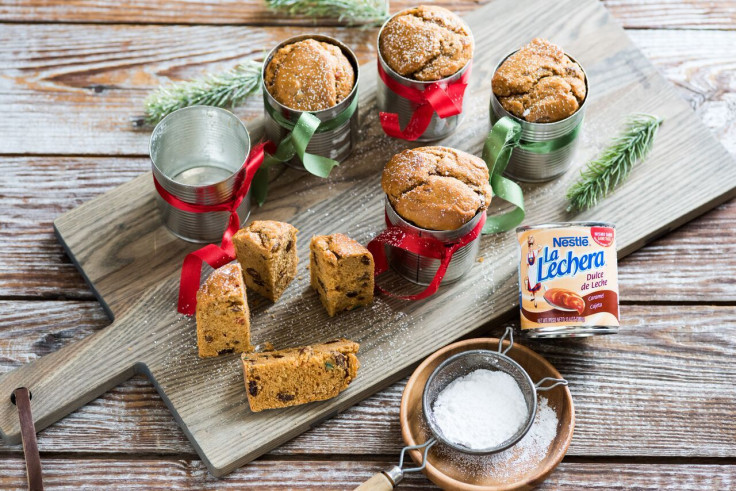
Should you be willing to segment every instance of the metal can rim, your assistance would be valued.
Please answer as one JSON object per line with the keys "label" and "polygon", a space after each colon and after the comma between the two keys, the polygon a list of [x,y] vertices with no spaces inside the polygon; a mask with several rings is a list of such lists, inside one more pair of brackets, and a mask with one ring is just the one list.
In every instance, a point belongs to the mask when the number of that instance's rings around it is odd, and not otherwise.
{"label": "metal can rim", "polygon": [[[391,211],[402,225],[404,225],[408,228],[417,230],[419,233],[432,236],[438,240],[446,242],[453,242],[470,233],[477,224],[482,214],[486,213],[486,210],[479,212],[470,220],[457,229],[451,230],[435,230],[423,228],[416,225],[402,217],[395,209],[389,200],[388,195],[384,195],[386,208],[387,211]],[[452,236],[448,238],[441,238],[436,236],[445,234]],[[480,234],[476,240],[480,238]]]}
{"label": "metal can rim", "polygon": [[550,229],[570,227],[599,227],[616,228],[615,224],[609,222],[595,221],[570,221],[566,222],[552,222],[536,225],[528,225],[517,227],[515,232],[520,233],[526,231],[540,229]]}
{"label": "metal can rim", "polygon": [[[239,117],[232,112],[226,109],[214,106],[200,105],[194,105],[175,110],[163,118],[154,128],[149,139],[149,158],[153,166],[154,174],[161,177],[160,184],[166,189],[173,194],[177,194],[176,190],[169,189],[168,183],[172,183],[177,187],[184,190],[184,194],[189,191],[193,191],[202,187],[217,186],[225,183],[242,171],[250,153],[252,144],[249,132],[246,126]],[[204,109],[219,112],[236,121],[239,126],[243,129],[246,139],[246,150],[242,160],[242,164],[227,177],[219,181],[204,185],[192,185],[179,182],[172,178],[159,167],[154,159],[153,152],[154,139],[162,130],[165,126],[165,122],[177,114],[181,115],[182,112],[200,111]]]}
{"label": "metal can rim", "polygon": [[[342,112],[353,100],[357,95],[360,76],[360,67],[355,54],[347,45],[332,37],[316,33],[309,33],[290,37],[280,43],[269,51],[263,62],[261,70],[261,88],[264,98],[264,102],[279,110],[287,115],[295,116],[300,115],[305,112],[309,112],[323,121],[331,119]],[[302,111],[283,105],[272,96],[268,90],[265,83],[265,72],[268,65],[275,54],[278,50],[287,45],[301,41],[307,39],[311,39],[332,44],[340,48],[349,60],[355,72],[355,82],[351,91],[343,100],[333,106],[325,109],[314,111]]]}

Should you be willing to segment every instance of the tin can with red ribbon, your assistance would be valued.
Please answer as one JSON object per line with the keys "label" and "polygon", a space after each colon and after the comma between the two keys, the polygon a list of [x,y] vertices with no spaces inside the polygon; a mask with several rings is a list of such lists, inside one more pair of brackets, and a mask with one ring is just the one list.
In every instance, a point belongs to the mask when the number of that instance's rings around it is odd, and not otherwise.
{"label": "tin can with red ribbon", "polygon": [[[412,252],[396,247],[387,247],[387,259],[393,270],[411,282],[421,285],[429,285],[435,277],[441,264],[441,260]],[[385,208],[388,225],[400,228],[408,234],[416,237],[436,239],[442,248],[454,244],[474,230],[485,216],[485,211],[479,213],[471,220],[458,229],[445,231],[430,230],[418,227],[402,218],[394,209],[386,196],[385,201]],[[476,261],[480,245],[481,234],[478,234],[473,240],[454,251],[440,284],[448,284],[458,280],[471,268]]]}
{"label": "tin can with red ribbon", "polygon": [[395,14],[384,23],[377,37],[378,70],[381,81],[377,84],[376,101],[384,131],[390,136],[411,141],[426,142],[439,140],[448,136],[455,131],[461,121],[464,96],[472,65],[472,59],[467,62],[465,66],[451,76],[436,81],[423,81],[406,78],[395,71],[388,65],[381,54],[380,41],[384,28],[393,18],[406,13],[402,11]]}
{"label": "tin can with red ribbon", "polygon": [[614,224],[600,222],[568,222],[519,227],[517,231],[520,253],[519,278],[520,291],[521,331],[530,337],[543,338],[578,337],[616,333],[619,326],[616,232]]}
{"label": "tin can with red ribbon", "polygon": [[[185,209],[227,203],[233,200],[246,177],[246,163],[251,147],[248,131],[239,118],[229,111],[220,108],[205,106],[192,106],[175,111],[164,118],[154,129],[150,141],[150,154],[155,184],[159,190],[156,199],[163,222],[174,235],[191,242],[215,242],[221,239],[232,214],[227,210],[220,211],[196,212]],[[243,222],[247,220],[250,210],[250,190],[237,207],[237,214]],[[173,201],[182,203],[174,207]],[[168,201],[161,195],[167,195]]]}

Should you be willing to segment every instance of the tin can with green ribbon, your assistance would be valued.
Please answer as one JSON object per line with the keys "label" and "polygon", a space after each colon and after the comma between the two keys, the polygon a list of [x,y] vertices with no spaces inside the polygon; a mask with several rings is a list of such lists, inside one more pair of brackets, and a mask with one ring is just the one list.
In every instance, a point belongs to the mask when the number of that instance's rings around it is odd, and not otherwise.
{"label": "tin can with green ribbon", "polygon": [[[264,100],[265,118],[264,128],[266,138],[278,144],[278,151],[269,159],[277,159],[294,168],[305,170],[325,178],[333,166],[345,160],[351,153],[357,141],[358,133],[358,96],[359,66],[356,55],[345,45],[332,37],[316,34],[307,34],[290,38],[277,45],[268,55],[263,63],[262,90]],[[265,71],[276,52],[283,47],[307,39],[312,39],[338,46],[354,68],[355,83],[349,95],[333,107],[318,111],[300,111],[287,107],[276,100],[269,92],[265,84]]]}
{"label": "tin can with green ribbon", "polygon": [[[542,182],[551,180],[561,175],[569,169],[576,149],[583,123],[586,103],[589,97],[588,76],[578,62],[585,76],[586,88],[586,97],[576,112],[563,120],[549,123],[532,123],[519,118],[505,110],[496,96],[491,91],[490,116],[493,129],[502,139],[510,134],[513,146],[504,167],[506,175],[520,181],[531,182]],[[511,53],[498,64],[494,72],[504,63]],[[578,63],[573,57],[567,55],[574,62]]]}

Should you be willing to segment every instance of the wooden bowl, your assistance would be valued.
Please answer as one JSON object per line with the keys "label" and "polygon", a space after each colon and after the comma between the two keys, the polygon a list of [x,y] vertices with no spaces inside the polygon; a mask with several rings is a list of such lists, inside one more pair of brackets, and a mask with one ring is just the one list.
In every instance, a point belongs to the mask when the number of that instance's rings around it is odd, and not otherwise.
{"label": "wooden bowl", "polygon": [[[575,419],[572,398],[568,387],[558,387],[540,394],[546,397],[551,408],[556,411],[558,419],[557,434],[545,456],[540,459],[524,461],[522,465],[504,465],[490,456],[464,454],[439,443],[430,450],[424,472],[430,480],[442,488],[473,491],[490,490],[529,489],[542,482],[562,460],[572,439]],[[451,356],[464,351],[476,349],[497,350],[499,340],[495,338],[481,338],[461,341],[444,347],[427,358],[412,374],[403,393],[400,409],[400,417],[403,440],[407,446],[425,443],[432,435],[423,417],[422,398],[425,385],[430,375],[440,363]],[[545,377],[562,378],[558,371],[544,358],[527,348],[515,343],[507,355],[523,367],[535,383]],[[411,450],[410,454],[415,463],[420,463],[422,458],[421,450]],[[504,341],[504,346],[508,346],[509,341]]]}

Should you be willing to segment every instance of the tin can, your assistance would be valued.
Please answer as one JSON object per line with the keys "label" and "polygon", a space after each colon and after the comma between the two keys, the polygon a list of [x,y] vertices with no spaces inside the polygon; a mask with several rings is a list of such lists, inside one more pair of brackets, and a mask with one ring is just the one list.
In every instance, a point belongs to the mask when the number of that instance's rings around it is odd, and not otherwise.
{"label": "tin can", "polygon": [[602,222],[566,222],[516,228],[520,251],[519,276],[519,300],[521,315],[521,331],[530,337],[539,338],[581,337],[602,334],[617,333],[619,325],[617,258],[615,228],[613,224]]}
{"label": "tin can", "polygon": [[[214,205],[231,201],[246,175],[245,163],[250,151],[250,139],[247,129],[237,116],[224,109],[206,106],[190,106],[171,113],[158,123],[151,136],[149,149],[154,177],[168,193],[189,204],[202,205]],[[156,199],[164,225],[176,236],[191,242],[213,242],[221,240],[231,214],[226,211],[195,213],[181,210],[172,206],[157,194]],[[237,209],[241,221],[246,221],[250,212],[250,190]]]}
{"label": "tin can", "polygon": [[[289,38],[278,45],[269,52],[263,64],[261,82],[265,110],[264,130],[266,138],[277,144],[290,133],[291,129],[280,125],[270,113],[275,112],[279,114],[289,122],[295,124],[304,111],[296,110],[285,106],[276,100],[267,89],[265,83],[265,72],[266,68],[277,51],[287,45],[307,39],[312,39],[338,46],[351,64],[355,74],[355,83],[348,97],[333,107],[318,111],[309,111],[323,123],[329,122],[345,111],[358,96],[359,72],[359,66],[356,55],[346,45],[331,37],[317,34],[306,34]],[[326,131],[316,131],[307,146],[306,152],[325,157],[341,162],[348,158],[357,143],[359,127],[359,110],[357,106],[352,115],[347,121],[336,128]],[[297,156],[285,163],[296,169],[305,170],[303,164]]]}
{"label": "tin can", "polygon": [[[491,90],[490,117],[492,125],[503,117],[508,117],[517,122],[521,127],[521,140],[520,145],[513,149],[505,174],[514,179],[527,182],[543,182],[551,180],[565,173],[571,165],[579,140],[579,134],[583,123],[586,103],[589,97],[588,77],[582,66],[578,63],[585,77],[586,87],[586,97],[576,112],[567,118],[556,122],[546,123],[532,123],[517,117],[505,110],[493,92]],[[542,144],[561,139],[563,144],[559,148],[545,153],[531,149],[531,144]],[[514,52],[505,57],[496,67],[495,72]],[[575,59],[567,55],[572,61],[577,63]]]}
{"label": "tin can", "polygon": [[[429,285],[440,267],[440,260],[419,255],[400,249],[392,247],[387,247],[387,254],[388,262],[395,271],[408,280],[419,285]],[[420,237],[432,237],[440,241],[451,244],[457,241],[472,231],[481,219],[482,214],[478,213],[472,220],[456,230],[444,231],[429,230],[415,226],[398,215],[386,196],[385,201],[385,208],[389,223]],[[479,249],[481,234],[471,242],[457,250],[450,261],[441,284],[448,284],[458,280],[469,270],[476,261]]]}
{"label": "tin can", "polygon": [[[376,94],[376,103],[379,111],[398,114],[400,128],[405,128],[420,104],[400,96],[391,90],[379,78]],[[471,65],[472,59],[460,70],[451,76],[436,81],[420,81],[407,78],[400,75],[390,68],[381,55],[380,44],[381,35],[387,23],[395,17],[404,13],[404,11],[395,14],[384,23],[378,34],[376,47],[379,64],[391,79],[402,85],[422,91],[433,84],[447,84],[455,82],[461,78]],[[448,136],[455,131],[462,119],[462,111],[458,115],[441,118],[436,112],[432,114],[429,125],[423,134],[414,141],[421,142],[435,141]]]}

